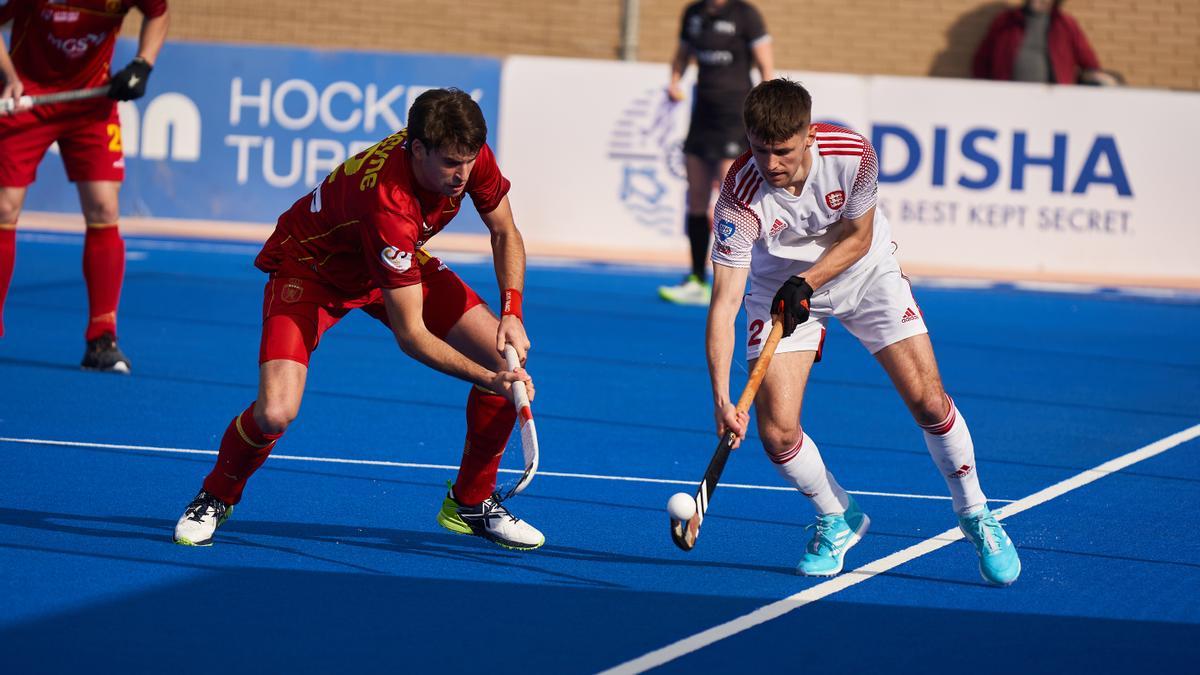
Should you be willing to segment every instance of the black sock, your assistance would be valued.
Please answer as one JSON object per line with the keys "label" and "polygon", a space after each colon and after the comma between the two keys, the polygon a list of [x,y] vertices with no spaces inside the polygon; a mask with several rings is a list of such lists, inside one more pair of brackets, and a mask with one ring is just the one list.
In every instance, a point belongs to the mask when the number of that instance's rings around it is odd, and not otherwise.
{"label": "black sock", "polygon": [[707,214],[689,214],[686,219],[686,228],[690,244],[691,251],[692,273],[702,281],[706,281],[707,273],[707,264],[710,254],[710,245],[711,229]]}

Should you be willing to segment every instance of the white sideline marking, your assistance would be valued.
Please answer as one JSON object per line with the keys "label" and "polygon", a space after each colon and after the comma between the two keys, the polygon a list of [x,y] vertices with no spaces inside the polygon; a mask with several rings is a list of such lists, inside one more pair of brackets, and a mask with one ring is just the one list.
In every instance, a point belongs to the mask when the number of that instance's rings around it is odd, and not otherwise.
{"label": "white sideline marking", "polygon": [[[39,445],[143,451],[165,453],[216,456],[218,451],[166,447],[24,438],[0,437],[0,442]],[[458,471],[458,465],[446,465],[358,459],[288,455],[271,453],[268,460],[282,460],[342,464]],[[543,471],[539,471],[540,476],[661,484],[695,486],[695,481]],[[853,494],[897,498],[935,500],[950,500],[949,496],[863,491],[847,491]],[[794,488],[788,487],[730,483],[721,483],[720,487],[755,490],[793,492]],[[501,473],[523,474],[523,470],[500,468]],[[993,502],[1011,503],[1013,500],[988,499]]]}
{"label": "white sideline marking", "polygon": [[[794,610],[827,597],[964,538],[960,530],[955,528],[809,588],[744,615],[603,671],[599,675],[623,675],[641,673],[788,613]],[[1000,519],[1018,514],[1200,436],[1200,423],[1066,479],[995,511]]]}

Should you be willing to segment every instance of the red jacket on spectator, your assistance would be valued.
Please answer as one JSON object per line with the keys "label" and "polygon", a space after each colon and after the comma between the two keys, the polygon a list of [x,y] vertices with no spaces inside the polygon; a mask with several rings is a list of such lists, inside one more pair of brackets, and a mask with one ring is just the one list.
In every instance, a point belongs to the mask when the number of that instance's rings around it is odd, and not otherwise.
{"label": "red jacket on spectator", "polygon": [[[1021,7],[1004,11],[996,17],[975,54],[973,64],[973,77],[981,79],[1012,80],[1015,57],[1023,41],[1025,26],[1025,13]],[[1077,82],[1081,71],[1100,69],[1100,64],[1089,42],[1076,21],[1055,7],[1051,12],[1047,41],[1053,80],[1060,84],[1073,84]]]}

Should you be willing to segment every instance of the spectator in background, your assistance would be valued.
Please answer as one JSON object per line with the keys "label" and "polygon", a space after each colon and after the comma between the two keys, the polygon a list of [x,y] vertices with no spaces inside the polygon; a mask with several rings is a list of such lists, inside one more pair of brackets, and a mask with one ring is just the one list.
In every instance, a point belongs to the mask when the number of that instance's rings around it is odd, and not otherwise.
{"label": "spectator in background", "polygon": [[688,137],[684,145],[688,186],[686,214],[686,229],[691,251],[691,272],[680,285],[659,287],[662,299],[681,304],[708,304],[712,292],[707,276],[711,231],[709,216],[712,192],[718,181],[724,178],[734,160],[748,149],[741,113],[744,99],[752,87],[751,68],[756,66],[763,80],[773,79],[773,56],[770,37],[758,9],[741,0],[701,0],[688,5],[683,12],[679,46],[672,62],[668,96],[674,101],[681,101],[685,95],[679,82],[692,59],[699,65]]}
{"label": "spectator in background", "polygon": [[[80,365],[86,369],[130,374],[132,365],[117,345],[117,313],[125,265],[125,246],[118,229],[118,198],[125,167],[117,102],[140,98],[167,34],[168,18],[167,0],[77,0],[68,5],[46,0],[13,1],[0,0],[0,26],[12,21],[11,56],[0,37],[0,98],[13,101],[13,114],[0,114],[0,337],[3,333],[3,305],[15,264],[15,229],[29,186],[47,149],[57,141],[68,179],[76,184],[86,228],[83,249],[83,272],[87,288],[89,311],[85,333],[86,349]],[[120,71],[109,74],[115,44],[125,15],[136,8],[143,16],[136,57]],[[22,95],[46,94],[107,86],[107,96],[24,109],[19,104]]]}
{"label": "spectator in background", "polygon": [[995,18],[974,57],[973,74],[974,78],[1041,83],[1115,85],[1120,83],[1114,76],[1102,70],[1096,55],[1078,23],[1060,9],[1061,0],[1025,0],[1023,7],[1006,10]]}

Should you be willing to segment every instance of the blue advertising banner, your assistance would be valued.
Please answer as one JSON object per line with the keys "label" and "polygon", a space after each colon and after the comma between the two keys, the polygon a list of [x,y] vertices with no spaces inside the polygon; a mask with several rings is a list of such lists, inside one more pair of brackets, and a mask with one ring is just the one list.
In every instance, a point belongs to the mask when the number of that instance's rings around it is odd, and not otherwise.
{"label": "blue advertising banner", "polygon": [[[339,51],[169,42],[161,52],[144,99],[121,105],[122,137],[127,167],[121,198],[121,214],[165,218],[206,219],[269,223],[351,155],[405,126],[409,104],[426,89],[453,86],[468,92],[480,105],[489,124],[489,143],[496,148],[501,61],[490,58]],[[25,204],[29,211],[77,212],[78,198],[55,154],[46,155]],[[455,223],[456,231],[482,231],[482,222],[466,203]],[[113,62],[119,66],[133,57],[137,43],[121,39]]]}

